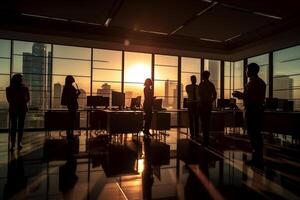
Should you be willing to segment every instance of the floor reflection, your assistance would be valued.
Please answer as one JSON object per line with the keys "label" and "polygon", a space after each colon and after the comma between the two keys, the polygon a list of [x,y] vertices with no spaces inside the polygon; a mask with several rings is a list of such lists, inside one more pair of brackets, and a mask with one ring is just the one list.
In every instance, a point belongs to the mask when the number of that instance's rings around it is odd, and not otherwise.
{"label": "floor reflection", "polygon": [[4,146],[1,146],[0,173],[0,188],[3,199],[200,199],[299,199],[300,193],[299,149],[278,146],[278,141],[274,144],[266,144],[264,155],[264,168],[258,168],[246,162],[251,159],[251,152],[246,140],[239,136],[227,135],[217,135],[212,141],[210,147],[204,147],[200,144],[189,139],[178,129],[172,129],[167,137],[160,140],[152,138],[134,137],[129,136],[126,140],[111,139],[106,135],[98,135],[87,141],[84,134],[71,141],[63,140],[56,136],[47,141],[42,133],[29,133],[30,139],[25,137],[26,142],[22,151],[9,154]]}

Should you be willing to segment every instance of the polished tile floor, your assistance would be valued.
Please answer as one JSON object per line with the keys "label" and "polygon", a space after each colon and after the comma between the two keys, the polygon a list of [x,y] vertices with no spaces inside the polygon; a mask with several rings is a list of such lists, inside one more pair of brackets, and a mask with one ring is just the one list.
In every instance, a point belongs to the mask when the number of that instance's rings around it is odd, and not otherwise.
{"label": "polished tile floor", "polygon": [[85,131],[71,143],[60,139],[59,133],[54,133],[45,141],[45,132],[26,132],[24,139],[24,147],[21,152],[8,153],[7,148],[8,134],[0,133],[0,183],[1,199],[107,199],[111,200],[118,199],[300,199],[300,151],[298,145],[290,142],[288,138],[279,136],[273,137],[265,137],[264,167],[259,169],[246,163],[246,161],[251,159],[250,148],[247,138],[244,134],[236,133],[213,133],[209,147],[203,147],[199,143],[189,140],[185,133],[187,129],[171,129],[166,137],[146,139],[142,137],[129,136],[110,139],[106,135],[92,134],[93,138],[87,141]]}

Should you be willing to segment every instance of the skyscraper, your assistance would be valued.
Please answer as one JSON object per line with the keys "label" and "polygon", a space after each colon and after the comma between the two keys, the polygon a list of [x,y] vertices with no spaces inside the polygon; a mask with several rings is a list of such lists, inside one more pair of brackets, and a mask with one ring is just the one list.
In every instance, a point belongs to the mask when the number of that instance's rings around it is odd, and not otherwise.
{"label": "skyscraper", "polygon": [[273,87],[273,96],[277,98],[284,99],[293,99],[293,79],[288,77],[289,76],[274,76]]}
{"label": "skyscraper", "polygon": [[24,80],[28,87],[31,93],[31,99],[29,103],[29,107],[38,109],[42,109],[45,108],[46,101],[44,101],[45,97],[46,83],[46,74],[47,62],[46,55],[47,57],[46,50],[46,45],[41,43],[33,43],[32,49],[32,53],[26,52],[23,53],[23,68]]}
{"label": "skyscraper", "polygon": [[53,101],[53,108],[60,108],[61,106],[61,99],[62,89],[62,85],[59,83],[55,83],[54,86]]}
{"label": "skyscraper", "polygon": [[79,108],[85,108],[87,104],[87,95],[85,90],[81,89],[79,89],[80,91],[80,96],[78,98],[78,102]]}
{"label": "skyscraper", "polygon": [[169,107],[176,108],[177,106],[178,85],[177,81],[173,81],[167,80],[165,82],[165,92],[164,96],[165,98],[163,104],[164,107]]}

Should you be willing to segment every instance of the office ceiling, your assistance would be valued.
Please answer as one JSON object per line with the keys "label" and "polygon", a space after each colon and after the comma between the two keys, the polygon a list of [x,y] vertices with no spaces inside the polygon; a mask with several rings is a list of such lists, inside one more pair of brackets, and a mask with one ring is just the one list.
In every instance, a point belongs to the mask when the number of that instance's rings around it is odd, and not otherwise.
{"label": "office ceiling", "polygon": [[153,44],[158,45],[176,42],[178,48],[187,48],[187,46],[207,45],[215,48],[226,49],[235,48],[240,46],[294,27],[299,25],[299,13],[300,0],[287,0],[283,1],[265,0],[220,0],[216,1],[210,0],[153,0],[149,1],[137,0],[88,0],[84,1],[80,0],[24,0],[20,1],[16,0],[6,0],[0,9],[1,15],[11,18],[2,18],[1,23],[6,25],[13,21],[11,24],[17,25],[18,21],[25,25],[34,27],[35,23],[40,25],[44,22],[50,26],[40,26],[47,29],[63,30],[63,32],[67,32],[67,27],[74,34],[78,33],[83,37],[86,30],[86,35],[98,34],[99,36],[104,33],[108,36],[124,38],[128,37],[137,38],[141,41],[145,40],[145,44]]}

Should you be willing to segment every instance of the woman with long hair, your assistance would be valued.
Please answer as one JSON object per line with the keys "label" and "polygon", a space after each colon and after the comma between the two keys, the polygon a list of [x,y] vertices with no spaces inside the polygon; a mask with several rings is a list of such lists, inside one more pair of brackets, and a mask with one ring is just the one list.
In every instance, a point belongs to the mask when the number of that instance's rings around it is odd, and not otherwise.
{"label": "woman with long hair", "polygon": [[12,151],[14,150],[16,137],[16,133],[18,130],[18,139],[17,143],[18,147],[18,151],[22,149],[22,140],[24,129],[24,123],[26,114],[28,110],[27,103],[28,103],[30,99],[29,92],[28,88],[24,85],[23,80],[23,76],[18,73],[13,75],[11,79],[9,87],[6,88],[6,94],[7,100],[9,104],[10,130],[10,140],[11,144],[10,149]]}
{"label": "woman with long hair", "polygon": [[149,78],[147,78],[144,83],[144,100],[143,107],[145,115],[145,118],[144,131],[143,131],[146,136],[150,136],[151,135],[149,131],[151,125],[152,119],[152,111],[154,95],[153,92],[153,83],[151,79]]}
{"label": "woman with long hair", "polygon": [[76,115],[78,108],[78,104],[77,100],[80,93],[79,89],[74,87],[73,84],[75,81],[74,77],[70,75],[67,75],[65,79],[65,83],[62,94],[61,104],[67,106],[69,113],[69,125],[67,131],[67,139],[73,139],[73,132],[75,127],[76,121]]}

